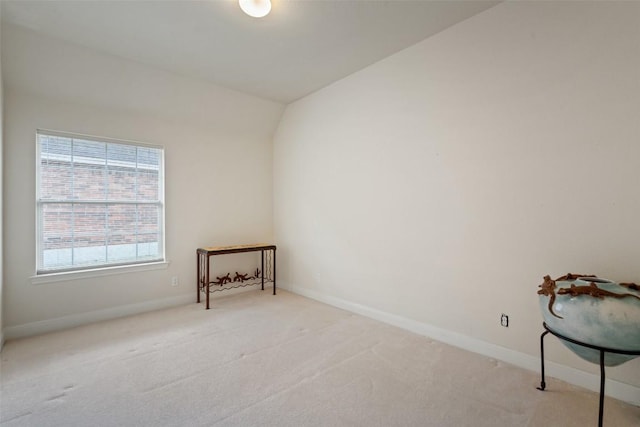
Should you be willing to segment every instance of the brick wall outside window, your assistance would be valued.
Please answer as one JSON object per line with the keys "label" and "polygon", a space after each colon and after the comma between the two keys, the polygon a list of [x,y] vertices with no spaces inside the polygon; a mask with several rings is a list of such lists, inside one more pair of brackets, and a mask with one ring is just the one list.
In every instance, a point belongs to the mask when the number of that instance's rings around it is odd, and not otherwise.
{"label": "brick wall outside window", "polygon": [[162,153],[161,149],[111,143],[71,137],[38,133],[38,140],[40,157],[38,215],[40,226],[38,271],[137,262],[162,258]]}

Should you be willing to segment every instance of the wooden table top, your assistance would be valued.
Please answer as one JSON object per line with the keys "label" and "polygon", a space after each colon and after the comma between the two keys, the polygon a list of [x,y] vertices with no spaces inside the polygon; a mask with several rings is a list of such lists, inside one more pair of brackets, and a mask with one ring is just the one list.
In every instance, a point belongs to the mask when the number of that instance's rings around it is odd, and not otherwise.
{"label": "wooden table top", "polygon": [[276,246],[272,244],[260,243],[254,244],[235,245],[225,246],[215,246],[199,248],[196,250],[200,253],[206,252],[208,254],[218,254],[231,253],[244,252],[276,249]]}

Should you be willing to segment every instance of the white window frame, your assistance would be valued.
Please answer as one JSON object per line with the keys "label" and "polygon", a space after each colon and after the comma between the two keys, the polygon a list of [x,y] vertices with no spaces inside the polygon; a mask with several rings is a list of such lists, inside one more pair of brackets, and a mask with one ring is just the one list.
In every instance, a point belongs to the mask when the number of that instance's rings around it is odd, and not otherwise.
{"label": "white window frame", "polygon": [[[95,275],[106,275],[123,273],[133,271],[143,271],[164,268],[168,265],[165,252],[165,199],[164,190],[165,184],[164,161],[164,147],[135,141],[124,140],[81,134],[41,129],[37,129],[35,138],[36,146],[36,273],[32,278],[32,283],[42,283],[59,281],[65,278],[83,278]],[[50,203],[67,203],[71,204],[94,203],[109,205],[120,204],[153,205],[159,207],[159,232],[158,251],[159,257],[148,260],[135,260],[128,262],[103,263],[99,264],[47,269],[43,268],[43,206]],[[108,144],[152,148],[160,151],[160,158],[158,174],[158,201],[100,201],[79,199],[71,201],[45,200],[41,199],[41,152],[39,140],[39,135],[78,139]]]}

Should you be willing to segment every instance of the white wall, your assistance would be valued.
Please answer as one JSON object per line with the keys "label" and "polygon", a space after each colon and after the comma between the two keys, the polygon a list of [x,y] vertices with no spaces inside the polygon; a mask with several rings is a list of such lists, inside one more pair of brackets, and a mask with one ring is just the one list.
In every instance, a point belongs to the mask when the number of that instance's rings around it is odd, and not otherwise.
{"label": "white wall", "polygon": [[[169,303],[195,300],[195,249],[201,246],[272,240],[272,137],[283,109],[281,105],[201,82],[183,78],[135,63],[43,37],[29,31],[5,24],[2,35],[5,88],[5,307],[5,328],[7,337],[158,306],[154,301]],[[35,271],[35,132],[37,128],[58,130],[159,144],[165,147],[166,199],[166,242],[169,269],[43,284],[32,284],[30,278]],[[255,267],[255,253],[239,259],[220,260],[216,265],[221,268]],[[179,276],[179,287],[170,287],[171,276]]]}
{"label": "white wall", "polygon": [[[542,328],[536,292],[544,274],[591,273],[619,281],[640,281],[640,198],[637,167],[640,156],[640,2],[508,2],[497,6],[344,79],[287,107],[274,141],[275,231],[279,248],[279,279],[291,289],[326,301],[424,325],[435,331],[527,355],[534,364],[539,356],[539,338]],[[547,360],[594,374],[596,367],[580,360],[552,338],[548,338]],[[608,377],[636,387],[640,386],[640,359],[608,371]],[[499,326],[501,312],[511,316],[509,329]],[[640,389],[631,387],[636,402],[640,402]]]}

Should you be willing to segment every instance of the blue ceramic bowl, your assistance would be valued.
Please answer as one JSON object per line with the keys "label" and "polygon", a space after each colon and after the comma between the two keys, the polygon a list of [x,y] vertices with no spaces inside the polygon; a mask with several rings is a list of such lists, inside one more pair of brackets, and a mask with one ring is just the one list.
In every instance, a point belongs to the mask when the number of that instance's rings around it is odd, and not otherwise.
{"label": "blue ceramic bowl", "polygon": [[[621,284],[593,276],[579,277],[569,274],[554,281],[547,276],[538,293],[541,311],[545,322],[549,328],[562,335],[584,343],[612,349],[640,352],[640,291],[635,284]],[[600,351],[561,340],[561,342],[583,359],[598,364],[600,363]],[[624,355],[612,353],[605,353],[605,366],[615,366],[638,357],[637,355]]]}

